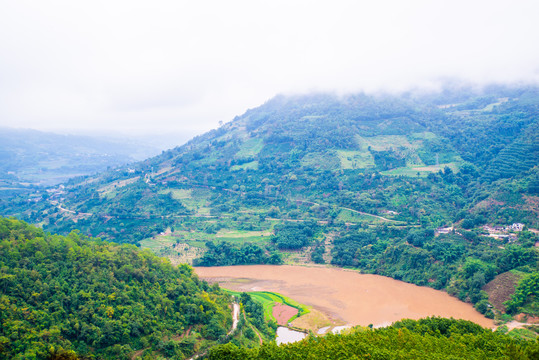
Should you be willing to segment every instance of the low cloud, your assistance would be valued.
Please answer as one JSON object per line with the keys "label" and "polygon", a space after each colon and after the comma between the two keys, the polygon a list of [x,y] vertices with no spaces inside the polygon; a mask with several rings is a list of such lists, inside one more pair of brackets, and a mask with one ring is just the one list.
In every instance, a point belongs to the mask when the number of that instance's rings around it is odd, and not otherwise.
{"label": "low cloud", "polygon": [[539,4],[535,1],[395,1],[374,2],[336,1],[327,2],[289,1],[256,2],[250,1],[155,2],[131,1],[110,2],[32,1],[2,2],[0,10],[0,125],[46,129],[108,129],[129,132],[207,130],[263,102],[278,93],[298,93],[312,91],[332,91],[340,93],[358,91],[397,91],[417,87],[434,88],[442,79],[455,78],[478,84],[493,82],[519,82],[536,83],[539,79],[539,25],[535,15],[539,13]]}

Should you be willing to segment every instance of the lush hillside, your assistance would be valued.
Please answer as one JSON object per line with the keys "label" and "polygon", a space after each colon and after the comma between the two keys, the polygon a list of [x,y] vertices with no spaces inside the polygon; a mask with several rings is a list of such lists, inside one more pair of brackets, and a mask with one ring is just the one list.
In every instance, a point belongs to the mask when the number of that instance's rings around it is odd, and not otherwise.
{"label": "lush hillside", "polygon": [[[492,236],[482,226],[503,227],[519,222],[531,229],[539,226],[539,181],[538,150],[539,88],[488,87],[480,91],[464,88],[426,94],[336,96],[325,94],[277,97],[222,126],[183,145],[134,166],[67,183],[64,187],[0,202],[0,214],[17,216],[52,231],[68,234],[75,226],[85,234],[119,242],[134,243],[170,258],[174,263],[199,261],[204,264],[230,264],[296,262],[328,263],[350,267],[448,291],[462,299],[474,303],[480,311],[493,316],[483,287],[497,275],[512,270],[528,273],[538,270],[537,234],[529,231],[502,230]],[[434,231],[441,227],[451,227],[443,231]]]}
{"label": "lush hillside", "polygon": [[167,358],[182,358],[224,339],[232,324],[232,316],[229,308],[230,296],[198,279],[189,266],[174,267],[165,260],[131,245],[119,245],[85,237],[75,231],[66,236],[50,235],[37,228],[16,220],[0,218],[0,359],[69,359],[90,356],[108,359],[130,359],[134,351],[141,349],[150,358],[155,358],[158,354]]}
{"label": "lush hillside", "polygon": [[257,359],[261,360],[302,359],[467,359],[537,359],[539,355],[539,341],[520,341],[498,332],[492,332],[468,321],[437,318],[428,318],[420,320],[403,320],[390,327],[379,329],[359,329],[345,335],[327,335],[323,337],[311,337],[300,342],[278,346],[274,343],[264,345],[257,349],[245,349],[229,344],[216,347],[211,350],[209,356],[210,360]]}

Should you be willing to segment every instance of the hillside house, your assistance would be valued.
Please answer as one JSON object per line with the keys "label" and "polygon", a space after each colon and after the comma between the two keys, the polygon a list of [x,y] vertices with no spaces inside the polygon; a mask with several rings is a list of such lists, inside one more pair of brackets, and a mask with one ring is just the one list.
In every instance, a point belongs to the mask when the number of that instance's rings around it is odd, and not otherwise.
{"label": "hillside house", "polygon": [[453,227],[448,227],[444,228],[437,228],[435,231],[435,236],[437,236],[441,234],[447,234],[452,232],[453,231]]}

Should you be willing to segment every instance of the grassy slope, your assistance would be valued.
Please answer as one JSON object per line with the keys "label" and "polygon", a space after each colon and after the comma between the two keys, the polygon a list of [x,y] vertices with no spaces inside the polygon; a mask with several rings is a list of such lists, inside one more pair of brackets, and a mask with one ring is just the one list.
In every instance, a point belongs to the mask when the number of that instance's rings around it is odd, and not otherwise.
{"label": "grassy slope", "polygon": [[[301,316],[308,314],[310,311],[308,307],[280,294],[273,292],[261,291],[248,292],[254,300],[263,305],[265,318],[269,321],[275,321],[273,314],[273,308],[276,303],[281,303],[295,308],[298,310],[298,314],[289,319],[288,322],[291,322],[295,319]],[[226,292],[232,295],[237,295],[242,294],[239,292],[225,289]]]}

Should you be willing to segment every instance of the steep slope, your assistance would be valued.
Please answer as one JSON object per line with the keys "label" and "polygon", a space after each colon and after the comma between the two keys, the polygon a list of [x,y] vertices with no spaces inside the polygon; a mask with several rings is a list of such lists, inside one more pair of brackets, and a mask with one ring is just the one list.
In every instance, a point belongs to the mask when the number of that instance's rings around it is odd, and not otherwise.
{"label": "steep slope", "polygon": [[[71,220],[78,221],[77,228],[118,241],[135,242],[161,231],[188,215],[214,215],[269,199],[277,206],[292,210],[291,201],[300,199],[332,204],[378,215],[386,215],[388,210],[400,214],[394,219],[414,223],[448,224],[458,219],[459,211],[469,209],[484,198],[483,190],[487,189],[490,197],[507,189],[502,185],[489,186],[493,180],[512,178],[524,179],[521,196],[535,196],[533,182],[537,175],[537,109],[539,102],[536,89],[502,90],[487,95],[470,95],[459,104],[440,105],[444,99],[453,100],[452,94],[443,94],[435,98],[404,96],[399,97],[358,95],[343,97],[320,95],[275,98],[258,108],[249,111],[218,129],[196,138],[185,145],[138,164],[135,168],[111,172],[86,180],[67,183],[67,189],[48,192],[48,204],[36,200],[36,204],[11,200],[2,203],[3,215],[21,215],[33,222],[42,222],[54,230],[69,231]],[[447,168],[451,170],[443,180],[458,186],[450,190],[440,184],[437,173]],[[524,220],[527,225],[537,227],[537,209],[533,209]],[[447,202],[438,198],[449,196],[461,197]],[[404,201],[402,195],[408,192],[413,194]],[[229,199],[238,195],[244,196],[237,201]],[[524,205],[527,200],[521,199],[518,204]],[[123,229],[130,229],[127,238]],[[416,179],[430,175],[431,179]],[[424,198],[434,195],[434,201]]]}

